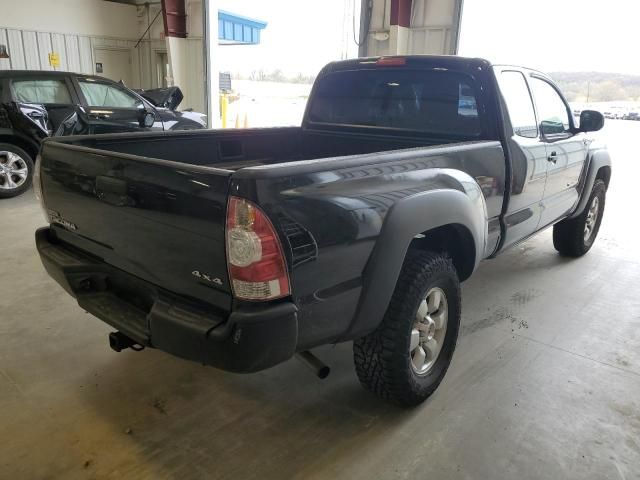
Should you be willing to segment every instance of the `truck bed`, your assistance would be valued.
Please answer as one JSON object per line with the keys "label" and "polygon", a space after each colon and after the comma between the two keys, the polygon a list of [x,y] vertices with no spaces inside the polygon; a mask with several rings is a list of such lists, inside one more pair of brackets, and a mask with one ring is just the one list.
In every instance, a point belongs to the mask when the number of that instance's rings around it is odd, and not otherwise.
{"label": "truck bed", "polygon": [[445,139],[388,137],[340,132],[306,130],[300,127],[273,128],[238,130],[217,130],[163,133],[147,133],[120,135],[105,135],[93,137],[73,137],[61,140],[67,143],[107,151],[150,158],[235,171],[244,168],[303,160],[308,160],[395,150],[423,146],[429,146],[451,142]]}

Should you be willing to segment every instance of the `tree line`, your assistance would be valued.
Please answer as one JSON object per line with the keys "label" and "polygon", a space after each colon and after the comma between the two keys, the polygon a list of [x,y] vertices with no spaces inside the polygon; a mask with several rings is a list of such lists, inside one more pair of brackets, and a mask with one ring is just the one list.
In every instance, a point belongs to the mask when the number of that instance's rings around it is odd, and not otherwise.
{"label": "tree line", "polygon": [[237,72],[232,74],[232,79],[260,81],[269,81],[283,83],[308,84],[313,83],[316,77],[315,75],[311,75],[300,73],[292,75],[288,75],[279,69],[268,71],[259,68],[259,70],[255,70],[247,74]]}
{"label": "tree line", "polygon": [[588,72],[556,72],[551,75],[563,92],[569,101],[586,103],[588,102],[633,101],[640,102],[640,76],[610,73]]}
{"label": "tree line", "polygon": [[[569,101],[582,103],[591,102],[622,101],[633,101],[640,102],[640,75],[630,75],[610,73],[590,72],[557,72],[550,74]],[[243,80],[265,81],[300,84],[312,84],[317,76],[303,73],[292,74],[286,74],[280,69],[267,70],[260,69],[245,73],[234,72],[231,78]]]}

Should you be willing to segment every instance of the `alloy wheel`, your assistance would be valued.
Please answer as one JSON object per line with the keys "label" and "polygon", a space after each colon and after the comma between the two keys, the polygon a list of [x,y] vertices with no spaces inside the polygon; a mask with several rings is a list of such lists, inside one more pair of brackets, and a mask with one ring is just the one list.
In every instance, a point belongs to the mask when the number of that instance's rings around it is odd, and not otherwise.
{"label": "alloy wheel", "polygon": [[594,196],[588,211],[585,224],[584,231],[584,243],[588,242],[593,234],[597,223],[599,212],[600,203],[598,196]]}
{"label": "alloy wheel", "polygon": [[419,306],[416,315],[411,335],[409,350],[412,368],[417,375],[425,375],[432,369],[441,351],[446,335],[448,315],[448,307],[446,295],[441,288],[434,287],[429,290]]}
{"label": "alloy wheel", "polygon": [[26,161],[19,155],[13,152],[7,151],[0,151],[0,189],[5,190],[12,190],[20,187],[27,181],[29,172]]}

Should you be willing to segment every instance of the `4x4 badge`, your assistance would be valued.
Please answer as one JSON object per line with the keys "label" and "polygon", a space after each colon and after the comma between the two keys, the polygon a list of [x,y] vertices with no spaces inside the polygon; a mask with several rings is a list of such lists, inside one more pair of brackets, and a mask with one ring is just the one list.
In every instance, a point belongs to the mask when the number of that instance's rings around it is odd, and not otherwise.
{"label": "4x4 badge", "polygon": [[194,270],[191,274],[198,278],[217,285],[222,285],[223,283],[221,279],[217,278],[218,277],[213,278],[209,275],[201,272],[197,270]]}

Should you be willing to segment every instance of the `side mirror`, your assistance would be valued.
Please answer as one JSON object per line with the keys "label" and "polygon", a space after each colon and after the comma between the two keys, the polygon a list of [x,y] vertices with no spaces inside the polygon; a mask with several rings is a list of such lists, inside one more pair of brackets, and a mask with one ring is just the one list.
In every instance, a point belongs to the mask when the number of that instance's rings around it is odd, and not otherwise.
{"label": "side mirror", "polygon": [[141,128],[149,128],[153,126],[155,122],[155,113],[151,112],[144,110],[143,109],[140,113],[140,118],[139,122]]}
{"label": "side mirror", "polygon": [[597,111],[591,110],[583,110],[580,115],[580,130],[584,132],[598,131],[603,128],[604,122],[604,118],[603,114]]}

